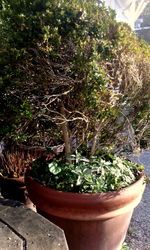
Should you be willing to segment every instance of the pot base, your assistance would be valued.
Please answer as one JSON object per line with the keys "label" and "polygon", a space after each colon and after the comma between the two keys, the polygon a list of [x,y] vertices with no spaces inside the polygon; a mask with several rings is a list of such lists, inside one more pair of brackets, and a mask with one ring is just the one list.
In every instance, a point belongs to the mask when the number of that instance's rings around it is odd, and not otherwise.
{"label": "pot base", "polygon": [[117,217],[111,218],[107,220],[89,221],[82,221],[68,220],[56,217],[43,212],[38,209],[37,210],[38,212],[46,218],[64,230],[68,245],[70,250],[120,250],[125,239],[128,228],[131,218],[133,211],[131,211],[125,214],[123,214]]}

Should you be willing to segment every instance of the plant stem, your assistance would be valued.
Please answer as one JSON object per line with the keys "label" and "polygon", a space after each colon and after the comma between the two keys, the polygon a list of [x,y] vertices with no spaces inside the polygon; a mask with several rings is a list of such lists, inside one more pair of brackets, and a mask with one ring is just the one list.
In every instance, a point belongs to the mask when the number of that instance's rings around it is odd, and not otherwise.
{"label": "plant stem", "polygon": [[96,128],[94,137],[91,150],[90,155],[91,156],[93,156],[95,153],[97,141],[99,134],[99,133],[102,128],[103,122],[107,119],[105,118],[103,119],[99,122],[99,123],[97,128]]}
{"label": "plant stem", "polygon": [[[64,121],[61,126],[62,128],[63,136],[65,144],[65,151],[67,162],[71,163],[70,162],[72,161],[68,158],[70,158],[71,152],[70,140],[69,135],[68,122],[66,121]],[[61,113],[65,118],[65,111],[64,104],[62,104],[61,109]]]}

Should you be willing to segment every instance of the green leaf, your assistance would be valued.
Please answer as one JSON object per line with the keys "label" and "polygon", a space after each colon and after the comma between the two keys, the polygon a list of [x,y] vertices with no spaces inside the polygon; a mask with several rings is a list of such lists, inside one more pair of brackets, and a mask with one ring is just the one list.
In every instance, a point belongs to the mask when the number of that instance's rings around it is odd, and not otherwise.
{"label": "green leaf", "polygon": [[53,163],[49,163],[48,166],[49,170],[52,174],[56,175],[61,172],[62,168],[60,166],[59,167],[57,162],[56,162],[51,162]]}
{"label": "green leaf", "polygon": [[142,165],[137,165],[136,169],[137,168],[139,170],[144,170],[144,166]]}
{"label": "green leaf", "polygon": [[81,176],[78,176],[78,178],[76,184],[77,186],[82,184],[82,180]]}

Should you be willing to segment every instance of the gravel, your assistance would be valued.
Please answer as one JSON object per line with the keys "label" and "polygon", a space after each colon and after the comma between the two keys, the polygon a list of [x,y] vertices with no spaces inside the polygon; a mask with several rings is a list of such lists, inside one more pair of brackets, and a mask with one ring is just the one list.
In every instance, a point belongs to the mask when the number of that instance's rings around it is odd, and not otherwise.
{"label": "gravel", "polygon": [[[138,206],[134,211],[134,212],[130,225],[126,239],[127,246],[132,250],[150,250],[150,183],[148,183],[145,190],[141,203]],[[135,156],[129,157],[133,160],[140,164],[143,164],[145,167],[145,171],[147,175],[150,175],[150,150],[149,150],[142,152],[139,156]]]}

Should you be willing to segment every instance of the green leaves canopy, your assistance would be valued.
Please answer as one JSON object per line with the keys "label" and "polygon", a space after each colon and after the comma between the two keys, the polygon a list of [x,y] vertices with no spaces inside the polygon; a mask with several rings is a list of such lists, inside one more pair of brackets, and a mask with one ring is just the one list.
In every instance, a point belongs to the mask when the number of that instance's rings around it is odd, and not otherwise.
{"label": "green leaves canopy", "polygon": [[[81,0],[70,1],[66,0],[51,1],[47,0],[36,0],[32,1],[26,0],[2,0],[1,6],[0,29],[2,35],[0,39],[1,53],[1,59],[0,104],[2,108],[0,115],[1,119],[1,138],[10,137],[16,140],[25,140],[31,143],[35,141],[38,143],[55,144],[63,140],[60,125],[65,120],[68,124],[69,133],[71,138],[77,137],[78,146],[86,138],[88,142],[94,137],[98,124],[101,124],[99,134],[100,144],[121,143],[119,133],[123,131],[126,118],[126,114],[130,122],[134,128],[136,137],[139,139],[145,134],[138,131],[144,131],[145,125],[148,126],[149,114],[148,108],[142,107],[149,107],[149,100],[147,88],[149,89],[149,61],[150,51],[149,46],[139,42],[127,26],[119,24],[115,21],[115,15],[113,11],[109,10],[101,3],[98,4],[96,0],[89,1]],[[60,111],[62,102],[65,107],[65,118],[61,115]],[[141,118],[144,113],[144,122]]]}

